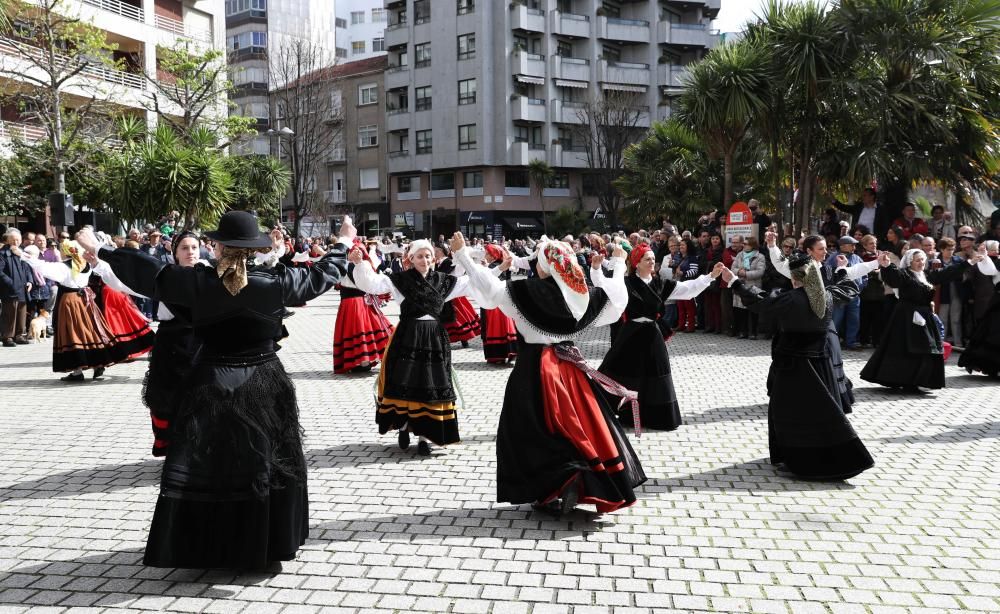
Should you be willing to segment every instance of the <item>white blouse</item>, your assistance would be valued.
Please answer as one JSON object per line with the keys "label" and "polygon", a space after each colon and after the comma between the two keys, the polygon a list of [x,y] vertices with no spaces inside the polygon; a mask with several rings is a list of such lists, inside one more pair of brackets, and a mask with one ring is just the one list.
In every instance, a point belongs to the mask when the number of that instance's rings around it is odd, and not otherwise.
{"label": "white blouse", "polygon": [[1000,272],[991,258],[988,257],[978,262],[978,267],[981,273],[987,276],[992,276],[993,285],[1000,284]]}
{"label": "white blouse", "polygon": [[[877,260],[873,260],[846,267],[841,267],[837,269],[844,268],[847,272],[847,278],[853,281],[861,278],[878,269],[879,265]],[[780,248],[776,245],[769,248],[770,260],[777,271],[785,277],[791,279],[791,273],[789,263],[785,258]]]}
{"label": "white blouse", "polygon": [[[354,266],[354,283],[357,288],[367,293],[376,295],[385,294],[390,294],[396,302],[401,303],[405,300],[405,296],[397,289],[388,276],[375,271],[369,266]],[[455,286],[445,298],[446,302],[456,298],[468,295],[469,287],[469,276],[457,277]],[[426,315],[417,319],[421,320],[435,320],[434,316]]]}
{"label": "white blouse", "polygon": [[90,276],[93,270],[93,266],[75,276],[72,273],[71,267],[62,262],[49,262],[38,259],[32,259],[21,256],[22,261],[28,263],[31,268],[46,278],[68,288],[80,289],[88,286]]}
{"label": "white blouse", "polygon": [[[513,320],[516,327],[527,343],[538,344],[553,344],[563,341],[573,340],[582,334],[586,329],[572,335],[562,336],[553,335],[539,330],[529,323],[516,307],[507,291],[507,285],[489,272],[486,268],[472,261],[467,252],[466,248],[452,254],[467,271],[472,296],[483,309],[499,308],[502,312]],[[609,325],[619,320],[628,303],[628,293],[624,280],[625,264],[622,258],[610,258],[613,269],[613,276],[609,278],[599,275],[592,275],[594,286],[603,289],[608,297],[608,303],[590,326],[596,327]]]}

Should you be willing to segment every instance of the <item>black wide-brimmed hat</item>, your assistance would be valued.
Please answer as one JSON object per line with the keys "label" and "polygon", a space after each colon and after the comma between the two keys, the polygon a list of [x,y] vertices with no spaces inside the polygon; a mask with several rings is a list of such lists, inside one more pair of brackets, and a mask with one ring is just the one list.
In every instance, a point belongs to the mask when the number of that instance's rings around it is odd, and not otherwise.
{"label": "black wide-brimmed hat", "polygon": [[256,216],[244,211],[229,211],[220,218],[217,230],[206,232],[205,236],[212,240],[217,241],[227,246],[245,248],[259,248],[270,247],[272,243],[270,236],[260,231]]}

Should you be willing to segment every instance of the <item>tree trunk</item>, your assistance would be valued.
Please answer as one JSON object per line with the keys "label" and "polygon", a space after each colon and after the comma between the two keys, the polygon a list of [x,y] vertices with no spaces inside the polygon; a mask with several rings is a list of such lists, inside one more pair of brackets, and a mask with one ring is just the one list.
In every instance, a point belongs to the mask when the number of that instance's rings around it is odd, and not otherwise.
{"label": "tree trunk", "polygon": [[811,234],[812,191],[809,171],[812,152],[811,151],[811,132],[806,128],[804,135],[802,150],[800,160],[800,177],[799,184],[800,210],[799,231],[805,230],[806,234]]}
{"label": "tree trunk", "polygon": [[548,237],[547,218],[547,213],[545,208],[544,187],[539,187],[539,196],[540,206],[542,213],[543,229],[543,233]]}
{"label": "tree trunk", "polygon": [[770,143],[772,189],[773,187],[776,207],[776,219],[778,235],[783,237],[784,233],[784,211],[781,192],[779,167],[780,163],[780,155],[777,141],[772,139]]}
{"label": "tree trunk", "polygon": [[734,153],[732,148],[726,152],[724,158],[724,182],[723,205],[723,209],[728,211],[729,207],[733,205],[733,175]]}

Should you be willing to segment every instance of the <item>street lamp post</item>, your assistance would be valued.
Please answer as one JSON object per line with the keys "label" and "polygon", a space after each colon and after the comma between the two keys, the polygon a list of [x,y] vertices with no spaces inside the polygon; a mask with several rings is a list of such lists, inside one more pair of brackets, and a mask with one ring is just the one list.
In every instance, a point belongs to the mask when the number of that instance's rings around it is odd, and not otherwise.
{"label": "street lamp post", "polygon": [[[281,156],[281,138],[286,137],[292,140],[296,133],[287,126],[285,126],[276,131],[272,128],[269,128],[265,133],[271,138],[275,138],[277,142],[277,153],[276,157],[280,162]],[[301,193],[301,186],[297,184],[297,191]],[[290,160],[294,157],[290,156]]]}

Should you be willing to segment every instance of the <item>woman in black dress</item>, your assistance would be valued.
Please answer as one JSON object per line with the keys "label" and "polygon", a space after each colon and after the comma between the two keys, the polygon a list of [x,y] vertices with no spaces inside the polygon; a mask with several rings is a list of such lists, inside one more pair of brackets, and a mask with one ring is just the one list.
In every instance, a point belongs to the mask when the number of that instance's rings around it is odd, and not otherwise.
{"label": "woman in black dress", "polygon": [[[625,279],[628,295],[628,305],[618,332],[599,369],[626,388],[638,393],[642,429],[673,431],[683,424],[672,379],[668,352],[665,341],[670,335],[670,329],[664,318],[665,300],[692,300],[707,289],[724,268],[719,261],[710,274],[686,281],[663,280],[654,273],[655,255],[648,244],[639,244],[629,255],[631,272]],[[626,424],[632,425],[631,411],[622,411],[619,418]]]}
{"label": "woman in black dress", "polygon": [[985,241],[980,247],[981,259],[978,264],[981,273],[992,278],[994,293],[984,317],[980,319],[969,338],[965,351],[961,355],[958,365],[971,373],[976,370],[994,378],[1000,375],[1000,270],[1000,259],[986,256]]}
{"label": "woman in black dress", "polygon": [[772,362],[767,378],[770,463],[780,465],[800,478],[818,480],[841,480],[850,478],[873,466],[874,461],[847,419],[835,372],[831,362],[827,331],[834,303],[847,303],[858,295],[858,287],[846,277],[845,260],[838,259],[838,269],[832,276],[833,283],[825,285],[819,263],[808,256],[798,256],[788,261],[793,289],[770,297],[762,290],[748,287],[729,270],[723,272],[724,278],[750,310],[770,312],[776,325],[772,345]]}
{"label": "woman in black dress", "polygon": [[[426,456],[431,454],[429,441],[441,446],[460,442],[455,402],[457,398],[452,381],[450,340],[446,325],[454,320],[454,299],[465,296],[468,281],[465,276],[459,277],[431,269],[434,258],[433,246],[426,239],[411,242],[405,255],[411,266],[405,271],[388,275],[377,273],[369,267],[354,267],[354,280],[358,288],[370,294],[391,294],[400,307],[400,320],[386,347],[378,380],[376,423],[380,434],[397,429],[400,449],[407,449],[410,443],[409,432],[419,435],[418,454]],[[362,261],[360,250],[353,249],[349,259],[356,265]]]}
{"label": "woman in black dress", "polygon": [[887,254],[878,256],[882,282],[893,289],[898,299],[877,348],[861,371],[861,379],[891,388],[901,388],[909,392],[918,392],[920,388],[939,389],[945,387],[945,377],[942,336],[936,322],[932,303],[935,292],[933,285],[950,282],[958,278],[973,264],[982,258],[978,253],[971,260],[953,264],[940,269],[925,271],[926,255],[921,249],[912,249],[905,252],[898,268],[891,263]]}
{"label": "woman in black dress", "polygon": [[541,242],[537,249],[537,277],[503,283],[470,258],[461,234],[457,232],[451,243],[457,260],[466,270],[476,301],[486,308],[498,308],[513,320],[519,334],[518,359],[507,383],[497,433],[497,501],[517,504],[534,503],[537,509],[554,514],[565,513],[578,502],[593,504],[601,514],[630,506],[637,500],[634,491],[647,478],[605,395],[597,391],[598,386],[611,393],[626,397],[627,392],[588,365],[573,342],[589,328],[608,325],[618,320],[628,301],[623,279],[625,253],[619,245],[614,248],[612,278],[599,273],[604,258],[596,254],[591,263],[593,288],[589,286],[570,245],[557,241]]}
{"label": "woman in black dress", "polygon": [[[248,267],[255,252],[273,246],[272,239],[259,231],[256,216],[238,210],[223,214],[217,231],[205,234],[216,243],[217,267],[167,265],[134,249],[100,250],[99,254],[124,284],[141,294],[189,310],[196,343],[201,347],[185,381],[177,385],[183,389],[172,424],[156,507],[144,557],[144,564],[160,567],[205,568],[263,568],[274,562],[293,559],[308,534],[308,504],[305,463],[294,387],[277,356],[276,340],[282,336],[283,306],[305,303],[333,287],[346,271],[345,247],[339,244],[308,269]],[[99,246],[88,230],[78,240],[91,252]]]}

